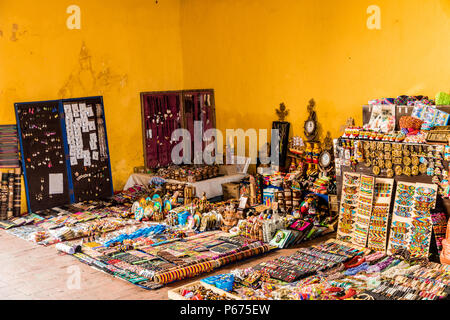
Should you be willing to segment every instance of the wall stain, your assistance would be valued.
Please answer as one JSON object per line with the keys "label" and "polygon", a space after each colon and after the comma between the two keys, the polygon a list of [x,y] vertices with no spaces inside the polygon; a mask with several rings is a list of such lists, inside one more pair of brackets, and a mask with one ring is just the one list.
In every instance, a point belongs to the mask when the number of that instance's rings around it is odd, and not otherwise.
{"label": "wall stain", "polygon": [[99,67],[94,66],[92,57],[89,50],[83,41],[78,60],[78,65],[70,74],[59,91],[57,96],[64,98],[72,97],[78,95],[102,94],[109,91],[124,88],[128,82],[128,75],[125,74],[121,75],[113,72],[107,63],[103,62]]}
{"label": "wall stain", "polygon": [[[12,35],[8,39],[14,42],[18,41],[23,35],[27,34],[28,30],[20,31],[19,32],[19,28],[18,24],[14,23],[13,25],[12,23],[11,34]],[[0,30],[0,36],[2,39],[3,35],[3,30]],[[6,31],[5,32],[6,34]]]}
{"label": "wall stain", "polygon": [[12,41],[17,41],[18,39],[17,40],[18,25],[14,23],[12,26],[12,31],[10,39]]}

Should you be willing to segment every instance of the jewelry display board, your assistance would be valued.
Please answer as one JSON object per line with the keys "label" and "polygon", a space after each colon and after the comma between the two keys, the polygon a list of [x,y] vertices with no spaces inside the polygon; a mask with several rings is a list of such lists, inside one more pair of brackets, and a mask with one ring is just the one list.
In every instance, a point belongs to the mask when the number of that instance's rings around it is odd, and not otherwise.
{"label": "jewelry display board", "polygon": [[342,193],[340,209],[337,232],[337,240],[352,242],[352,236],[354,228],[354,224],[356,219],[356,213],[358,205],[360,182],[360,175],[356,173],[343,172],[343,176]]}
{"label": "jewelry display board", "polygon": [[105,196],[113,195],[112,177],[102,97],[89,97],[73,99],[20,103],[15,103],[15,109],[23,167],[27,203],[29,212],[36,212],[54,207]]}
{"label": "jewelry display board", "polygon": [[[59,109],[60,101],[48,101],[46,102],[24,103],[15,105],[23,167],[27,202],[29,211],[37,211],[70,203],[70,199],[67,162],[65,160],[65,156],[63,136],[61,122],[61,115]],[[57,190],[50,190],[50,179],[55,180],[64,187]]]}
{"label": "jewelry display board", "polygon": [[392,255],[395,251],[405,249],[410,252],[412,258],[424,258],[428,257],[432,232],[432,227],[431,210],[435,206],[437,193],[437,186],[432,184],[416,183],[399,182],[397,187],[389,239],[388,253]]}
{"label": "jewelry display board", "polygon": [[356,213],[356,220],[354,226],[352,237],[352,243],[362,247],[366,247],[368,234],[372,211],[374,194],[375,179],[371,176],[362,175],[360,179],[360,185],[358,201],[358,205]]}
{"label": "jewelry display board", "polygon": [[[177,145],[180,141],[176,141],[172,140],[172,134],[175,129],[186,129],[190,134],[191,153],[190,158],[193,159],[197,150],[194,149],[195,125],[196,120],[200,125],[200,136],[209,129],[215,128],[215,113],[214,90],[210,89],[202,89],[200,90],[165,91],[159,92],[145,92],[141,93],[141,105],[143,136],[143,146],[145,165],[148,168],[156,168],[168,166],[172,164],[171,154],[173,147]],[[202,151],[209,141],[202,141]],[[181,152],[179,156],[184,156]]]}
{"label": "jewelry display board", "polygon": [[375,178],[374,198],[372,212],[370,222],[367,245],[369,249],[380,252],[385,252],[387,243],[389,221],[390,215],[390,208],[393,191],[394,179]]}
{"label": "jewelry display board", "polygon": [[111,196],[113,192],[110,163],[106,132],[106,127],[104,117],[104,110],[101,96],[88,98],[64,100],[63,105],[65,117],[65,125],[69,152],[71,177],[74,193],[74,201],[78,202],[87,200],[107,197]]}
{"label": "jewelry display board", "polygon": [[412,214],[411,225],[410,246],[409,250],[413,258],[428,258],[433,226],[431,215],[431,210],[435,207],[437,192],[437,185],[433,184],[416,183],[416,190],[414,198],[414,209]]}
{"label": "jewelry display board", "polygon": [[415,192],[415,183],[402,182],[398,181],[397,185],[396,192],[391,224],[388,248],[388,253],[391,254],[395,251],[404,249],[408,250],[409,246],[409,236],[411,224],[411,217],[413,209],[413,204]]}

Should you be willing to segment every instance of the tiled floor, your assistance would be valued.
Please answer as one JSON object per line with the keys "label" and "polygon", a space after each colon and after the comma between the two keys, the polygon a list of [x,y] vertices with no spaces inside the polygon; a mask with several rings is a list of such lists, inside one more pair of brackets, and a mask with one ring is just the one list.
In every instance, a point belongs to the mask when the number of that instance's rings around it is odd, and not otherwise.
{"label": "tiled floor", "polygon": [[[151,291],[145,290],[92,268],[80,262],[68,255],[58,253],[54,246],[44,247],[25,241],[0,230],[0,299],[43,299],[47,300],[60,299],[85,299],[89,300],[100,299],[129,299],[133,300],[142,299],[155,300],[166,299],[168,290],[206,276],[205,274],[193,279],[177,282],[157,290]],[[228,270],[238,267],[250,267],[262,261],[272,259],[277,256],[290,254],[297,249],[283,249],[263,256],[250,259],[221,268],[208,275],[223,273]],[[302,245],[306,246],[325,240],[335,235],[328,236]]]}

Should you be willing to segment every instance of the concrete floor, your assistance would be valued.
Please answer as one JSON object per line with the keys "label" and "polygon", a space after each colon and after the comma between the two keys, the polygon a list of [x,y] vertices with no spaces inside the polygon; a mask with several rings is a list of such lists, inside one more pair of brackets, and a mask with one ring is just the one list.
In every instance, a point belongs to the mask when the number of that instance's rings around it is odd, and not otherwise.
{"label": "concrete floor", "polygon": [[[30,300],[115,300],[119,299],[132,300],[157,300],[168,299],[167,291],[187,283],[215,274],[220,274],[235,268],[253,266],[262,261],[269,260],[281,255],[287,255],[295,252],[297,248],[278,250],[263,256],[256,257],[232,264],[208,274],[203,274],[197,277],[170,284],[160,289],[151,291],[143,289],[99,271],[80,262],[71,256],[59,253],[53,246],[45,247],[28,242],[0,230],[0,299],[7,300],[25,299]],[[332,238],[335,234],[331,234],[319,239],[304,243],[300,247],[308,246]]]}

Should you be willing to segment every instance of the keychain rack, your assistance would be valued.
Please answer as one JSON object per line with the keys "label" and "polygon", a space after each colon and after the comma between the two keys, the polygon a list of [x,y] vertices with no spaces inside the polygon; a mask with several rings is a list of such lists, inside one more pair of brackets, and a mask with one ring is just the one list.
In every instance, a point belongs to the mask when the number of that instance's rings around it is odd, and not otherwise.
{"label": "keychain rack", "polygon": [[15,103],[15,110],[22,160],[28,211],[35,212],[82,201],[112,196],[113,192],[112,177],[103,101],[102,96],[32,102]]}

